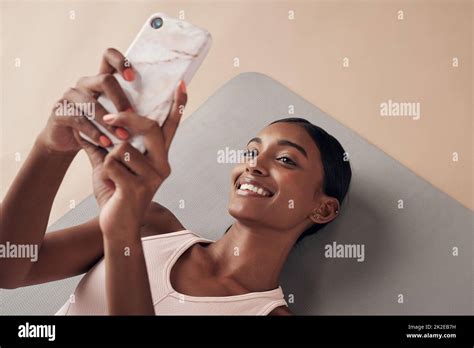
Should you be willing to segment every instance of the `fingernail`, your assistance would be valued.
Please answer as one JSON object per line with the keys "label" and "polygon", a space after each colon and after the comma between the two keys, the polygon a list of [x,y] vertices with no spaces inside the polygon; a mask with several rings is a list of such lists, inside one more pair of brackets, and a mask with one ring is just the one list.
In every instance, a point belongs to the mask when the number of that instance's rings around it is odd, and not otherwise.
{"label": "fingernail", "polygon": [[107,114],[103,116],[103,121],[107,123],[109,123],[113,121],[114,119],[115,121],[116,115],[112,114]]}
{"label": "fingernail", "polygon": [[135,77],[135,76],[134,72],[132,68],[126,68],[123,72],[123,76],[125,80],[129,81],[133,81]]}
{"label": "fingernail", "polygon": [[107,147],[111,145],[112,144],[109,138],[104,135],[101,135],[99,138],[100,143],[105,147]]}
{"label": "fingernail", "polygon": [[129,136],[129,135],[128,131],[123,128],[118,128],[115,130],[115,134],[121,139],[124,140],[128,138]]}
{"label": "fingernail", "polygon": [[180,89],[183,94],[186,94],[187,92],[186,90],[186,86],[184,80],[180,80]]}

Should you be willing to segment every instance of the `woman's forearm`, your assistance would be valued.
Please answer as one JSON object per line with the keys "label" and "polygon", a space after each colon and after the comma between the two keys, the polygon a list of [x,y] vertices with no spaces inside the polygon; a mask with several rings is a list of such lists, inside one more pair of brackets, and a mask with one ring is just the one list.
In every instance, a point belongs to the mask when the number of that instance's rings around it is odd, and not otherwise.
{"label": "woman's forearm", "polygon": [[[126,241],[122,240],[118,241],[104,238],[104,245],[106,281],[106,290],[109,315],[155,315],[153,303],[141,239],[138,237],[132,237]],[[134,236],[139,234],[134,232]]]}
{"label": "woman's forearm", "polygon": [[[62,155],[49,153],[38,137],[31,151],[9,189],[1,205],[0,234],[0,244],[6,245],[8,241],[10,246],[19,247],[26,245],[33,251],[39,252],[44,236],[54,198],[68,168],[74,158],[74,154]],[[0,258],[0,285],[14,283],[26,276],[32,265],[32,258],[10,258]]]}

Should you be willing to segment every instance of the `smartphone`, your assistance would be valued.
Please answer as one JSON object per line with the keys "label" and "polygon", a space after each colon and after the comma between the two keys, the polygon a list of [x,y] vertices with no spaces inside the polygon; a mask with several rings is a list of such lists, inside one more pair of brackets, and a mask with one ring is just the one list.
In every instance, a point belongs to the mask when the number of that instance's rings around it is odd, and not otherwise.
{"label": "smartphone", "polygon": [[[125,54],[135,73],[134,81],[125,81],[118,72],[114,74],[131,104],[135,112],[158,122],[161,127],[166,120],[172,105],[175,90],[181,78],[188,85],[210,49],[212,38],[209,32],[204,29],[195,26],[188,22],[171,17],[163,13],[156,13],[149,17]],[[107,148],[109,152],[114,146],[125,141],[118,138],[93,119],[89,118],[92,123],[111,139],[112,145]],[[114,105],[105,95],[101,95],[97,100],[110,114],[119,112]],[[146,150],[143,141],[143,136],[138,135],[126,140],[143,154]],[[88,137],[81,133],[81,137],[99,146]]]}

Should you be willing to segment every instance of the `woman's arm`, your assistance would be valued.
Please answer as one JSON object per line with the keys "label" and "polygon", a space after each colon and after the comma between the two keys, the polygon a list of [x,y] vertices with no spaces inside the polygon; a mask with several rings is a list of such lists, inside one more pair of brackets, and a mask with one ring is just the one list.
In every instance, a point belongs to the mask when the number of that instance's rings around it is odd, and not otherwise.
{"label": "woman's arm", "polygon": [[140,238],[134,236],[139,234],[135,231],[128,231],[124,230],[119,232],[130,236],[130,238],[120,241],[104,238],[105,268],[106,266],[106,284],[108,311],[110,315],[155,315],[150,286],[142,245]]}
{"label": "woman's arm", "polygon": [[[81,78],[75,88],[69,88],[56,105],[81,105],[85,102],[95,105],[95,115],[86,115],[79,109],[75,109],[75,115],[62,115],[54,108],[45,127],[36,140],[33,148],[11,186],[0,208],[0,244],[17,246],[32,245],[32,250],[38,252],[33,263],[30,258],[0,258],[0,288],[13,288],[61,279],[83,273],[89,269],[103,254],[102,235],[97,217],[83,224],[46,234],[46,230],[52,203],[69,165],[81,147],[74,137],[74,131],[80,131],[96,142],[106,145],[111,141],[87,119],[92,116],[112,133],[118,129],[107,124],[102,120],[107,111],[96,101],[100,93],[106,94],[118,110],[126,110],[130,104],[112,73],[117,72],[123,74],[127,68],[131,69],[130,64],[125,64],[125,57],[115,49],[107,49],[103,56],[99,75]],[[161,221],[162,214],[157,214],[155,208],[152,214],[155,220]],[[128,134],[122,129],[121,136]]]}
{"label": "woman's arm", "polygon": [[[28,286],[67,278],[85,273],[96,264],[99,259],[103,257],[104,253],[103,240],[99,224],[99,218],[98,216],[82,224],[47,233],[42,244],[37,261],[33,263],[31,269],[21,282],[17,281],[4,288],[14,288]],[[185,229],[185,228],[171,211],[156,202],[152,202],[145,218],[144,222],[147,227],[141,229],[141,237],[160,234],[164,234]]]}
{"label": "woman's arm", "polygon": [[[40,137],[36,140],[33,148],[19,172],[1,204],[0,243],[4,245],[8,242],[12,245],[33,245],[33,250],[39,251],[43,240],[54,198],[66,172],[76,154],[53,154],[44,146]],[[14,286],[26,276],[33,264],[30,258],[0,258],[0,287],[5,288]]]}
{"label": "woman's arm", "polygon": [[102,149],[80,138],[76,131],[73,135],[85,150],[93,167],[94,185],[94,193],[100,208],[99,225],[103,236],[106,280],[106,291],[109,314],[120,315],[133,314],[152,315],[154,312],[148,275],[139,230],[144,221],[152,199],[158,189],[171,172],[168,160],[168,152],[188,96],[182,80],[175,93],[173,105],[167,119],[161,127],[157,122],[137,114],[131,110],[108,115],[103,119],[112,126],[124,127],[134,135],[142,135],[147,151],[144,155],[127,142],[123,142],[108,153]]}
{"label": "woman's arm", "polygon": [[[34,244],[35,240],[39,241],[37,261],[31,263],[30,259],[10,258],[0,258],[0,288],[6,288],[10,289],[38,284],[63,279],[82,274],[88,271],[104,254],[102,233],[100,229],[98,216],[84,223],[45,234],[46,226],[53,198],[62,179],[61,172],[66,173],[69,159],[61,156],[53,156],[40,144],[36,144],[16,178],[9,191],[1,207],[0,244],[5,244],[7,240],[12,244]],[[148,227],[141,230],[141,237],[178,231],[185,228],[170,210],[156,202],[152,202],[143,221]],[[13,209],[11,214],[4,208],[19,206],[27,207],[32,204],[32,214],[27,213],[27,209]],[[32,173],[45,173],[45,168],[54,170],[54,175],[47,175],[43,181],[40,175]],[[39,204],[25,197],[44,197]],[[40,213],[44,214],[43,223],[38,222],[41,218]],[[49,203],[44,201],[49,197]]]}

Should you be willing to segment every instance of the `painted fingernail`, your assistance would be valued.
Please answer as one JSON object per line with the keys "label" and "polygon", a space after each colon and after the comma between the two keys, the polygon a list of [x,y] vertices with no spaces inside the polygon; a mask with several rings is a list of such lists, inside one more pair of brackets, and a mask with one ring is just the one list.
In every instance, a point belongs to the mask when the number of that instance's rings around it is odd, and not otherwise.
{"label": "painted fingernail", "polygon": [[124,140],[128,138],[129,136],[129,135],[128,131],[123,128],[118,128],[115,130],[115,134],[121,139]]}
{"label": "painted fingernail", "polygon": [[105,147],[107,147],[111,145],[112,144],[109,138],[104,135],[101,135],[99,138],[100,143]]}
{"label": "painted fingernail", "polygon": [[129,81],[133,81],[135,77],[135,74],[132,68],[126,68],[123,72],[123,76],[125,80]]}
{"label": "painted fingernail", "polygon": [[183,94],[186,94],[187,92],[186,90],[186,86],[184,80],[180,80],[180,89]]}
{"label": "painted fingernail", "polygon": [[107,123],[109,123],[113,121],[114,119],[115,121],[116,115],[112,114],[108,114],[103,116],[103,121]]}

